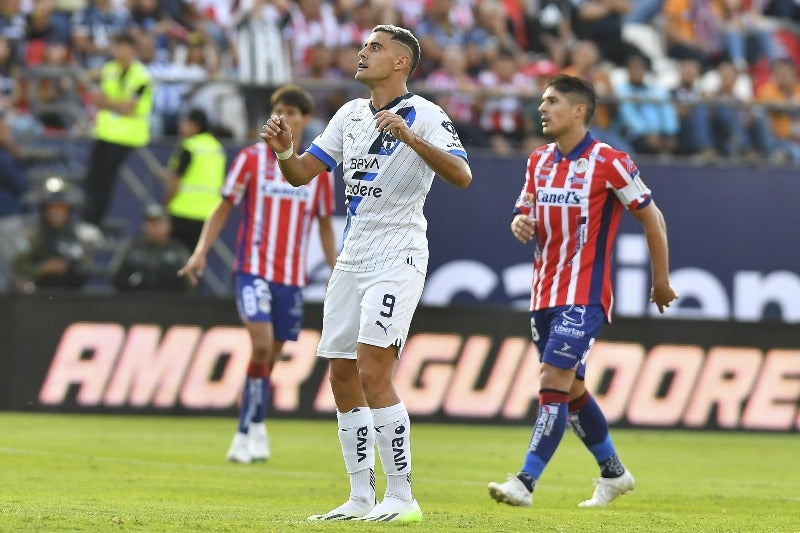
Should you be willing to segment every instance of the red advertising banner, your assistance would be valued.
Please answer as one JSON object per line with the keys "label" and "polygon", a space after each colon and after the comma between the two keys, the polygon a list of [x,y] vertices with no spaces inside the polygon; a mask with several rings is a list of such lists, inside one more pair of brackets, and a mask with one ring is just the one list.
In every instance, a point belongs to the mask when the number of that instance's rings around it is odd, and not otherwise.
{"label": "red advertising banner", "polygon": [[[1,378],[0,408],[103,412],[194,413],[233,412],[240,393],[251,347],[245,330],[237,323],[232,300],[159,295],[154,297],[124,295],[103,297],[11,298],[3,301],[3,338],[11,341],[0,347],[0,360],[11,373]],[[795,327],[779,323],[748,324],[628,318],[607,326],[589,356],[587,381],[612,424],[645,427],[669,427],[785,431],[800,431],[800,340]],[[529,424],[533,420],[538,394],[538,355],[529,338],[529,314],[502,308],[419,308],[396,373],[396,384],[412,416],[439,421]],[[306,306],[307,323],[297,342],[287,343],[273,374],[272,415],[282,417],[329,417],[335,412],[324,361],[314,356],[320,333],[320,305]]]}

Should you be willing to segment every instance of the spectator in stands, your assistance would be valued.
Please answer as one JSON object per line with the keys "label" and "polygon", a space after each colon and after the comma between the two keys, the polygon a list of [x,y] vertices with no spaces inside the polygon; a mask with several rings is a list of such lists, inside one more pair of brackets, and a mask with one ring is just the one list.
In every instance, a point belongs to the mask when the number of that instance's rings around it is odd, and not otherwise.
{"label": "spectator in stands", "polygon": [[796,163],[800,161],[800,84],[797,77],[797,68],[791,59],[786,58],[776,61],[772,69],[771,80],[758,88],[756,92],[756,99],[765,106],[771,125],[771,132],[776,140],[773,155],[775,161],[781,163],[788,161]]}
{"label": "spectator in stands", "polygon": [[84,9],[75,12],[72,21],[72,35],[73,47],[79,64],[93,72],[102,68],[113,55],[113,37],[130,29],[132,22],[127,8],[115,6],[111,0],[89,0],[89,5]]}
{"label": "spectator in stands", "polygon": [[178,276],[177,272],[190,257],[190,253],[184,245],[171,236],[171,224],[170,219],[163,207],[157,204],[151,204],[145,209],[140,236],[120,249],[118,256],[114,261],[111,270],[111,278],[113,286],[120,291],[188,291],[193,287],[187,278]]}
{"label": "spectator in stands", "polygon": [[667,90],[645,79],[649,68],[647,57],[634,55],[629,58],[627,68],[628,79],[613,88],[619,101],[618,116],[620,131],[638,154],[674,154],[679,126],[677,115]]}
{"label": "spectator in stands", "polygon": [[528,45],[528,50],[539,53],[546,53],[555,63],[560,68],[564,67],[568,60],[569,44],[575,40],[572,24],[572,20],[574,13],[574,8],[571,0],[541,0],[537,9],[530,13],[526,20],[528,21],[526,34]]}
{"label": "spectator in stands", "polygon": [[575,43],[571,48],[569,65],[560,72],[564,74],[581,78],[592,84],[599,100],[595,108],[590,127],[592,134],[599,140],[627,153],[633,153],[633,147],[620,135],[613,129],[612,118],[616,111],[616,103],[611,101],[614,97],[614,92],[607,68],[601,61],[599,49],[593,41],[582,40]]}
{"label": "spectator in stands", "polygon": [[93,100],[98,109],[95,121],[94,140],[91,148],[84,188],[86,200],[84,220],[99,227],[108,209],[119,169],[127,156],[133,149],[147,145],[150,138],[150,116],[152,108],[153,90],[151,78],[146,68],[136,57],[135,38],[129,33],[114,35],[112,48],[113,58],[103,66],[100,90],[93,94]]}
{"label": "spectator in stands", "polygon": [[679,85],[671,90],[671,95],[677,112],[679,124],[676,153],[680,155],[696,156],[697,162],[705,163],[713,161],[717,155],[714,147],[711,128],[711,117],[708,105],[699,87],[700,71],[700,62],[694,58],[687,58],[679,61]]}
{"label": "spectator in stands", "polygon": [[19,76],[20,64],[12,56],[12,50],[7,38],[0,36],[0,112],[6,112],[12,109],[17,105],[20,95],[18,80]]}
{"label": "spectator in stands", "polygon": [[485,135],[477,125],[476,104],[477,94],[480,89],[477,81],[467,71],[467,60],[462,48],[455,46],[448,46],[443,49],[441,67],[430,73],[425,80],[425,88],[432,92],[431,99],[441,107],[451,119],[456,130],[463,144],[470,146],[488,147],[488,141]]}
{"label": "spectator in stands", "polygon": [[462,50],[462,54],[466,54],[469,73],[476,74],[495,60],[498,50],[502,48],[512,51],[520,57],[523,51],[512,32],[510,22],[503,4],[497,0],[482,0],[475,8],[477,16],[475,25],[466,32],[465,40],[466,45]]}
{"label": "spectator in stands", "polygon": [[[175,48],[170,50],[165,60],[156,50],[156,38],[150,34],[141,34],[137,39],[137,47],[140,59],[146,67],[152,78],[153,84],[153,110],[151,120],[151,130],[156,137],[178,135],[178,125],[180,116],[186,109],[189,97],[197,86],[209,78],[209,74],[204,64],[199,66],[195,57],[195,50],[199,50],[201,54],[201,61],[204,61],[202,43],[193,44],[188,48],[187,61],[183,64],[174,60]],[[189,57],[193,57],[190,64]]]}
{"label": "spectator in stands", "polygon": [[88,278],[91,261],[89,244],[85,239],[73,214],[73,208],[77,200],[74,191],[66,181],[56,176],[46,179],[39,204],[40,218],[39,224],[31,228],[26,235],[21,249],[14,261],[14,269],[17,276],[15,283],[18,289],[28,293],[40,288],[80,288],[85,284]]}
{"label": "spectator in stands", "polygon": [[[467,30],[451,21],[451,13],[455,0],[431,0],[426,3],[423,19],[416,28],[415,32],[420,43],[422,60],[418,68],[418,75],[423,76],[435,69],[441,64],[443,51],[447,46],[456,46],[464,49],[466,45],[466,38]],[[468,65],[468,70],[480,66],[473,63]]]}
{"label": "spectator in stands", "polygon": [[[46,43],[40,65],[52,69],[55,74],[36,80],[26,80],[28,89],[28,97],[31,110],[39,121],[45,126],[57,130],[69,130],[85,112],[83,102],[74,78],[66,73],[70,66],[69,50],[66,44],[56,41],[50,41]],[[62,74],[56,74],[60,69]]]}
{"label": "spectator in stands", "polygon": [[161,176],[166,183],[165,201],[172,223],[174,237],[190,250],[194,249],[206,220],[220,201],[220,193],[224,181],[226,166],[226,158],[224,148],[210,131],[210,126],[206,114],[198,109],[191,109],[180,122],[181,141],[170,159]]}
{"label": "spectator in stands", "polygon": [[26,29],[26,14],[22,9],[21,0],[0,0],[0,35],[7,40],[10,50],[10,55],[15,62],[21,60],[25,43]]}
{"label": "spectator in stands", "polygon": [[535,81],[521,72],[517,56],[511,50],[501,49],[493,64],[479,74],[478,79],[482,97],[479,103],[479,125],[483,133],[488,136],[490,145],[494,153],[507,154],[517,147],[522,149],[535,139],[533,124],[523,105],[523,100],[539,96]]}
{"label": "spectator in stands", "polygon": [[28,189],[28,182],[26,170],[20,162],[21,150],[14,140],[9,123],[0,114],[0,293],[6,293],[9,289],[12,277],[12,263],[20,245],[20,237],[23,233],[25,218],[23,199]]}
{"label": "spectator in stands", "polygon": [[704,69],[708,68],[712,63],[720,59],[723,47],[722,22],[720,18],[719,5],[713,0],[665,0],[663,5],[664,27],[667,46],[666,50],[668,56],[677,59],[693,58],[699,61]]}
{"label": "spectator in stands", "polygon": [[340,27],[332,4],[321,0],[297,0],[289,3],[289,19],[286,29],[286,37],[290,42],[290,48],[292,55],[292,68],[295,73],[302,72],[308,68],[309,52],[312,46],[321,43],[334,50],[339,44],[341,38]]}
{"label": "spectator in stands", "polygon": [[170,17],[166,9],[156,0],[131,0],[130,5],[131,23],[132,27],[131,31],[140,42],[143,36],[148,36],[153,42],[154,47],[153,56],[153,61],[167,61],[170,51],[170,30],[175,23]]}
{"label": "spectator in stands", "polygon": [[643,23],[647,24],[651,23],[656,16],[662,11],[663,0],[632,0],[630,10],[624,15],[624,23]]}
{"label": "spectator in stands", "polygon": [[719,80],[719,86],[709,97],[712,116],[712,131],[716,149],[723,157],[740,157],[746,162],[758,162],[770,155],[773,143],[768,122],[761,108],[751,106],[751,98],[746,99],[737,93],[737,70],[732,62],[724,61],[715,67]]}
{"label": "spectator in stands", "polygon": [[284,29],[288,14],[288,2],[281,0],[242,0],[234,16],[235,31],[234,50],[236,58],[237,74],[241,92],[248,115],[248,138],[255,138],[269,111],[268,101],[264,96],[263,86],[270,85],[277,86],[292,80],[292,72],[289,39],[285,38]]}
{"label": "spectator in stands", "polygon": [[720,5],[726,56],[731,59],[738,70],[743,71],[763,58],[772,63],[778,58],[776,46],[769,23],[763,15],[764,3],[756,0],[745,2],[745,0],[721,0]]}
{"label": "spectator in stands", "polygon": [[634,54],[643,54],[636,46],[622,38],[623,17],[630,9],[630,0],[573,0],[575,5],[575,15],[573,19],[573,30],[577,38],[581,39],[590,40],[596,43],[603,58],[621,66],[626,65],[629,57]]}

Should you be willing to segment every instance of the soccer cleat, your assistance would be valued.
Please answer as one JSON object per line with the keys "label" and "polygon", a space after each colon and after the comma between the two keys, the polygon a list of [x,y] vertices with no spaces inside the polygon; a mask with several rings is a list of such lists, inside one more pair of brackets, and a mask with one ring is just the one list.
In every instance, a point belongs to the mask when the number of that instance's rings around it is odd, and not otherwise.
{"label": "soccer cleat", "polygon": [[242,463],[248,463],[252,462],[252,457],[248,449],[247,442],[247,435],[243,433],[237,432],[234,436],[232,443],[226,455],[226,459],[231,462]]}
{"label": "soccer cleat", "polygon": [[634,489],[635,480],[629,471],[626,469],[623,475],[617,478],[599,478],[594,480],[595,485],[595,489],[591,499],[579,503],[578,506],[584,508],[605,507],[620,495],[623,495]]}
{"label": "soccer cleat", "polygon": [[247,440],[247,447],[250,455],[253,462],[264,461],[269,460],[270,454],[269,441],[266,428],[265,423],[251,423],[248,429]]}
{"label": "soccer cleat", "polygon": [[385,522],[420,522],[422,519],[422,512],[416,500],[407,501],[391,496],[385,496],[382,502],[377,505],[367,514],[357,520],[362,521]]}
{"label": "soccer cleat", "polygon": [[509,474],[507,480],[502,483],[490,482],[488,485],[488,490],[491,497],[499,503],[505,503],[512,506],[517,506],[528,507],[532,505],[532,494],[516,475]]}
{"label": "soccer cleat", "polygon": [[312,515],[308,517],[308,521],[337,521],[358,519],[368,514],[375,506],[363,500],[354,499],[350,499],[336,508],[324,514]]}

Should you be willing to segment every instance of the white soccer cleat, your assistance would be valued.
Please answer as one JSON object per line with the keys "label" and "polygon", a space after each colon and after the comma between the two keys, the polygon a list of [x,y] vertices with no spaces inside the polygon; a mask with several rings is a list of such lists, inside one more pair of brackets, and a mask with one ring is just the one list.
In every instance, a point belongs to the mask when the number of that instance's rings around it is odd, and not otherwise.
{"label": "white soccer cleat", "polygon": [[231,462],[240,463],[252,463],[252,457],[248,449],[247,442],[247,435],[237,431],[234,437],[230,447],[226,455],[226,459]]}
{"label": "white soccer cleat", "polygon": [[369,503],[363,500],[355,499],[350,499],[340,506],[324,514],[312,515],[308,517],[308,521],[337,521],[358,519],[366,515],[375,507],[374,503]]}
{"label": "white soccer cleat", "polygon": [[502,483],[490,482],[488,485],[488,490],[491,497],[499,503],[505,503],[512,506],[528,507],[532,505],[532,494],[516,475],[509,474],[507,480]]}
{"label": "white soccer cleat", "polygon": [[270,456],[269,440],[265,423],[251,423],[248,429],[247,440],[247,446],[252,462],[264,461],[268,460]]}
{"label": "white soccer cleat", "polygon": [[416,500],[407,501],[391,496],[385,496],[382,502],[375,506],[369,513],[362,517],[357,519],[361,521],[386,522],[420,522],[422,519],[422,512]]}
{"label": "white soccer cleat", "polygon": [[591,499],[579,503],[578,506],[582,508],[586,508],[605,507],[620,495],[623,495],[634,489],[635,480],[629,471],[626,469],[624,474],[617,478],[599,478],[594,480],[595,485],[595,489]]}

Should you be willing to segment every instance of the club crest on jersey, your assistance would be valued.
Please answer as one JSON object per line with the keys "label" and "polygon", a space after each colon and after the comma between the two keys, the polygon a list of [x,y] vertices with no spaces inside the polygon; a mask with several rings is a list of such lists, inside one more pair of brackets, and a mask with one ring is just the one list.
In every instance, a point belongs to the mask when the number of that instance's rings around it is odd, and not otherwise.
{"label": "club crest on jersey", "polygon": [[637,169],[636,164],[628,157],[627,156],[620,158],[619,161],[624,164],[628,172],[628,173],[632,173]]}
{"label": "club crest on jersey", "polygon": [[392,152],[399,141],[394,135],[387,131],[381,135],[381,142],[382,148],[385,152],[390,153]]}
{"label": "club crest on jersey", "polygon": [[573,167],[574,174],[582,174],[586,172],[589,168],[589,164],[588,159],[584,158],[579,158],[575,163]]}

